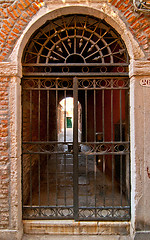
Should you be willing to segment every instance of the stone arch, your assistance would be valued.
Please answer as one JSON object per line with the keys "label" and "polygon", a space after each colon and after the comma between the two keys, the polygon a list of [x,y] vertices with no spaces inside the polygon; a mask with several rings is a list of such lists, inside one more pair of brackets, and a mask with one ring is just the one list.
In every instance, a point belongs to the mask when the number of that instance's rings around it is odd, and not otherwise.
{"label": "stone arch", "polygon": [[[71,14],[78,14],[76,13],[80,14],[83,13],[83,7],[81,12],[80,10],[79,12],[80,8],[76,7],[74,7],[74,12],[72,13],[71,11],[70,13],[68,9],[68,8],[63,9],[63,16],[64,15],[67,14],[68,14],[68,12]],[[96,17],[102,19],[107,20],[110,20],[104,17],[106,16],[102,13],[100,13],[95,10],[94,10]],[[120,32],[120,36],[126,33],[124,33],[124,30],[123,30],[117,25],[118,27],[118,29],[116,29]],[[90,14],[89,14],[89,10],[91,9],[87,8],[86,7],[87,14],[90,15],[94,16],[93,15],[92,11]],[[57,17],[59,16],[61,16],[62,14],[61,10],[60,12],[57,12]],[[47,18],[43,20],[42,23],[46,22],[44,21],[48,19],[49,19],[47,14]],[[56,18],[56,16],[53,15],[53,18],[52,18],[52,15],[51,18],[52,19]],[[84,15],[85,13],[85,8],[84,10]],[[22,53],[21,55],[20,53],[20,59],[21,57]],[[34,29],[33,29],[34,31],[36,30]],[[131,53],[130,57],[132,55]],[[69,9],[71,10],[70,7]],[[108,22],[110,21],[106,21]],[[56,11],[55,12],[56,14]],[[40,23],[41,25],[41,22]],[[38,25],[39,27],[39,24]],[[21,59],[20,60],[21,62]]]}

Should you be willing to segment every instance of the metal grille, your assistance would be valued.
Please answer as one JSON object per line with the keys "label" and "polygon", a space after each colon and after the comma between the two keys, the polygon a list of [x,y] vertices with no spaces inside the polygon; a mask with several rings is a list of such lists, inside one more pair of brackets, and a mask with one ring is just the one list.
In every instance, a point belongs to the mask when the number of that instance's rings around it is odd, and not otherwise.
{"label": "metal grille", "polygon": [[57,76],[68,75],[76,76],[79,75],[105,75],[125,75],[128,71],[128,56],[125,45],[121,38],[112,27],[102,20],[88,16],[80,15],[71,15],[67,16],[63,16],[57,19],[49,21],[44,25],[34,34],[25,48],[23,60],[23,73],[27,75],[32,75],[37,76],[41,74],[47,76],[53,76],[57,74]]}
{"label": "metal grille", "polygon": [[[86,219],[129,219],[130,213],[130,190],[129,177],[130,173],[129,164],[128,98],[129,84],[128,78],[76,78],[42,79],[35,78],[33,79],[23,79],[23,147],[22,151],[23,181],[24,197],[23,212],[24,218],[30,219],[49,218],[72,218],[85,220]],[[63,141],[59,141],[58,124],[58,104],[61,99],[65,99],[68,97],[74,97],[74,136],[72,141],[67,141],[66,115],[64,118],[64,132]],[[81,104],[82,108],[82,136],[79,143],[78,139],[79,128],[78,123],[78,100]]]}
{"label": "metal grille", "polygon": [[[104,21],[89,16],[79,15],[68,15],[49,21],[35,32],[29,41],[24,51],[23,64],[22,96],[22,175],[23,219],[64,219],[87,220],[130,220],[130,190],[129,127],[129,90],[128,67],[128,55],[123,41],[113,28]],[[72,99],[73,103],[71,117],[68,108],[67,99]]]}

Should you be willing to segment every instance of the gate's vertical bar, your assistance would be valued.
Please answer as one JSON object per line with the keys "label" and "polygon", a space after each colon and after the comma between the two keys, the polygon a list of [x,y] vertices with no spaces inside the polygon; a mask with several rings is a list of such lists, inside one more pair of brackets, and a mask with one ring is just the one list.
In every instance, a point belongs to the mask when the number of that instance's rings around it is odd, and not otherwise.
{"label": "gate's vertical bar", "polygon": [[[105,96],[104,93],[105,93],[103,88],[102,90],[102,122],[103,136],[103,142],[105,142],[105,119],[104,104],[105,99],[104,96]],[[106,197],[105,195],[106,193],[105,184],[106,186],[105,172],[106,168],[105,167],[105,155],[103,155],[103,203],[105,207]]]}
{"label": "gate's vertical bar", "polygon": [[[38,141],[40,141],[40,125],[41,111],[40,113],[41,109],[40,105],[41,103],[41,95],[40,90],[37,92],[39,92],[38,101]],[[39,197],[38,202],[40,207],[41,198],[40,200],[40,197],[41,193],[40,192],[40,187],[41,189],[40,182],[40,170],[41,172],[40,167],[40,154],[37,156],[39,156],[38,161],[38,182],[39,190],[39,194],[38,199]],[[40,89],[40,79],[39,81],[38,85],[39,83],[39,87]],[[39,216],[40,214],[40,208],[39,210]],[[39,150],[40,152],[40,149]]]}
{"label": "gate's vertical bar", "polygon": [[66,142],[66,90],[64,90],[64,142]]}
{"label": "gate's vertical bar", "polygon": [[[113,87],[113,79],[111,79],[111,142],[113,142],[113,90],[114,92]],[[114,155],[112,155],[112,205],[113,209],[111,210],[114,210]],[[111,152],[113,152],[113,144],[111,144]],[[113,212],[112,213],[113,215]]]}
{"label": "gate's vertical bar", "polygon": [[120,195],[121,193],[120,198],[120,202],[122,207],[122,189],[123,191],[122,183],[123,185],[122,176],[122,171],[123,165],[121,164],[123,164],[122,160],[123,162],[122,155],[120,155]]}
{"label": "gate's vertical bar", "polygon": [[[65,89],[64,92],[64,142],[68,141],[67,136],[67,120],[66,122],[67,116],[67,94]],[[64,152],[63,156],[64,164],[63,162],[64,166],[64,181],[65,179],[64,183],[65,181],[64,186],[65,184],[64,189],[64,204],[66,207],[66,155]]]}
{"label": "gate's vertical bar", "polygon": [[[56,89],[56,137],[55,138],[56,139],[56,142],[58,141],[58,89]],[[56,88],[58,88],[57,84],[58,85],[58,82],[56,81]],[[58,145],[56,145],[57,147],[56,148],[58,147]],[[57,150],[57,149],[56,149]]]}
{"label": "gate's vertical bar", "polygon": [[[122,91],[120,88],[120,141],[121,143],[123,139],[122,138]],[[122,204],[122,189],[123,191],[122,186],[123,182],[122,179],[123,181],[122,176],[122,166],[123,162],[122,164],[123,158],[122,160],[122,155],[120,155],[120,194],[121,206]]]}
{"label": "gate's vertical bar", "polygon": [[[111,141],[112,143],[114,138],[113,135],[113,131],[114,133],[113,128],[113,90],[114,92],[113,87],[113,79],[111,79],[111,89],[112,87],[111,92]],[[113,149],[112,150],[113,152]]]}
{"label": "gate's vertical bar", "polygon": [[[85,140],[87,144],[87,89],[85,89]],[[86,154],[85,158],[86,156],[86,181],[88,181],[88,157]],[[88,208],[88,184],[86,184],[86,205]]]}
{"label": "gate's vertical bar", "polygon": [[96,142],[96,82],[95,81],[97,80],[94,80],[94,142]]}
{"label": "gate's vertical bar", "polygon": [[87,89],[85,89],[85,141],[87,144]]}
{"label": "gate's vertical bar", "polygon": [[47,90],[47,141],[49,141],[49,90]]}
{"label": "gate's vertical bar", "polygon": [[[57,152],[58,146],[56,142],[56,205],[57,207],[58,205],[58,159]],[[58,79],[56,79],[56,107],[55,105],[56,109],[56,120],[57,122],[58,114],[58,107],[57,109],[58,105]],[[58,127],[56,124],[56,140],[57,142],[58,136],[58,131],[57,127]],[[57,212],[56,215],[58,214]]]}
{"label": "gate's vertical bar", "polygon": [[122,91],[120,88],[120,142],[122,142]]}
{"label": "gate's vertical bar", "polygon": [[[64,123],[65,127],[65,136],[64,134],[65,138],[65,141],[69,142],[67,141],[69,141],[67,135],[67,120],[66,122],[67,114],[67,98],[66,100],[67,97],[67,93],[65,89],[65,119]],[[66,207],[66,155],[64,152],[64,173],[65,177],[64,175],[65,180],[64,193],[64,203]]]}
{"label": "gate's vertical bar", "polygon": [[[95,200],[95,217],[97,217],[96,205],[96,201],[97,197],[96,196],[97,184],[96,177],[97,179],[97,174],[96,169],[97,171],[96,166],[96,159],[97,155],[94,155],[94,184],[95,182],[94,186]],[[96,80],[94,80],[94,142],[96,142]],[[94,145],[95,150],[94,151],[96,152],[97,145],[95,144],[94,143],[95,147]]]}
{"label": "gate's vertical bar", "polygon": [[112,217],[114,217],[114,155],[112,155]]}
{"label": "gate's vertical bar", "polygon": [[[41,95],[40,90],[37,92],[39,93],[38,98],[38,141],[40,141],[40,121],[41,113],[40,115],[41,107],[40,108]],[[39,81],[39,86],[40,84],[40,79]],[[38,87],[40,88],[40,86]]]}
{"label": "gate's vertical bar", "polygon": [[102,91],[102,122],[103,136],[103,142],[105,142],[105,118],[104,105],[104,100],[105,102],[104,95],[104,88]]}
{"label": "gate's vertical bar", "polygon": [[[49,195],[50,194],[49,187],[49,156],[51,156],[47,154],[47,198],[48,206],[50,204],[50,200]],[[47,141],[49,141],[49,90],[47,90]]]}
{"label": "gate's vertical bar", "polygon": [[78,80],[75,76],[73,79],[73,89],[74,107],[74,113],[73,117],[74,121],[73,126],[73,173],[74,179],[73,177],[74,191],[74,217],[76,221],[78,218]]}
{"label": "gate's vertical bar", "polygon": [[[30,141],[32,141],[32,90],[30,90]],[[30,204],[32,207],[32,156],[30,153]]]}
{"label": "gate's vertical bar", "polygon": [[32,90],[30,90],[30,141],[32,141]]}

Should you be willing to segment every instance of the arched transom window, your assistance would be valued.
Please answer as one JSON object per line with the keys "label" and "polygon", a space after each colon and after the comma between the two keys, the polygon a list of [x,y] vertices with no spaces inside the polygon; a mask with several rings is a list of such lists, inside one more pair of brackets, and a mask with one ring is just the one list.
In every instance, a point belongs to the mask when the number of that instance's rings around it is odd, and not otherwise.
{"label": "arched transom window", "polygon": [[62,16],[54,20],[47,21],[46,23],[35,32],[29,41],[25,49],[23,58],[24,70],[25,73],[30,72],[43,72],[51,74],[56,72],[65,73],[70,73],[74,72],[81,73],[90,73],[95,72],[106,73],[115,72],[120,74],[127,72],[128,60],[128,56],[125,45],[120,36],[114,29],[103,20],[88,16],[80,15],[69,15],[67,16]]}

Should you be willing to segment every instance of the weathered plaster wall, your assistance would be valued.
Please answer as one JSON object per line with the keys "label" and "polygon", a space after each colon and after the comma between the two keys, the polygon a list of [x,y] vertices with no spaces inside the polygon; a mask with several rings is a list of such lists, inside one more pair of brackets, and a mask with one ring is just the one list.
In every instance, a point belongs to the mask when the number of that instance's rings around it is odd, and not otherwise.
{"label": "weathered plaster wall", "polygon": [[[4,70],[1,78],[3,82],[3,86],[1,86],[1,90],[2,96],[5,96],[5,104],[3,104],[3,99],[1,106],[4,106],[0,110],[0,120],[3,125],[0,131],[1,136],[0,141],[1,148],[0,155],[0,167],[1,171],[0,176],[0,239],[16,239],[16,237],[20,238],[22,232],[21,221],[20,223],[21,215],[21,187],[21,159],[20,157],[21,153],[21,149],[20,147],[21,143],[19,138],[21,129],[20,126],[20,118],[21,120],[20,111],[21,99],[20,80],[16,77],[11,77],[10,74],[11,70],[9,68],[9,74],[6,74]],[[20,201],[17,200],[20,199]]]}
{"label": "weathered plaster wall", "polygon": [[150,235],[146,235],[150,232],[149,222],[150,224],[149,217],[149,201],[150,195],[148,190],[150,181],[149,176],[149,165],[150,165],[148,145],[150,140],[149,128],[150,110],[149,101],[150,87],[145,87],[140,85],[140,81],[144,79],[150,79],[149,74],[150,62],[146,61],[145,62],[137,61],[133,61],[130,65],[130,74],[131,84],[130,88],[131,90],[130,94],[131,116],[130,114],[131,120],[130,126],[131,128],[131,206],[132,206],[131,210],[132,220],[135,225],[135,239],[148,239]]}

